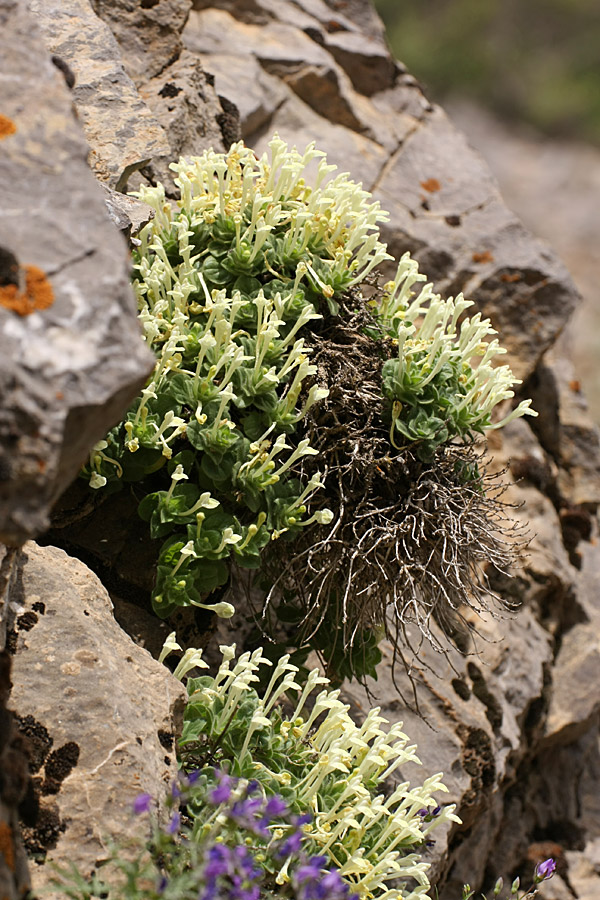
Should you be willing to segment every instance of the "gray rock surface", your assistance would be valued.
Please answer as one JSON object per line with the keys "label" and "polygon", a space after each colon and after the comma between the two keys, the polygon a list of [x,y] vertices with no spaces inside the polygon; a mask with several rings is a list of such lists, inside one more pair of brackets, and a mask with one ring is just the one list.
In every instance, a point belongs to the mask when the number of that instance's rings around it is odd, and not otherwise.
{"label": "gray rock surface", "polygon": [[178,58],[182,50],[181,33],[191,7],[191,0],[157,0],[153,2],[136,3],[131,0],[91,0],[91,5],[95,13],[108,24],[120,47],[123,64],[130,78],[139,86],[160,74]]}
{"label": "gray rock surface", "polygon": [[[176,770],[174,738],[180,728],[185,692],[181,684],[146,651],[136,646],[114,621],[110,598],[94,573],[59,549],[28,543],[24,548],[22,594],[11,640],[14,684],[10,704],[17,713],[17,724],[32,746],[32,767],[40,795],[40,814],[35,826],[23,829],[26,846],[37,858],[32,867],[32,879],[35,890],[47,885],[51,872],[43,861],[65,865],[75,857],[85,874],[99,867],[106,858],[108,841],[146,829],[145,822],[133,820],[130,803],[140,793],[150,793],[161,801]],[[61,891],[43,895],[61,900]]]}
{"label": "gray rock surface", "polygon": [[88,0],[67,0],[56,5],[41,0],[29,0],[29,8],[37,23],[47,49],[65,62],[74,76],[72,98],[91,150],[89,162],[96,177],[118,190],[123,189],[130,174],[148,164],[153,157],[168,154],[170,148],[166,134],[139,95],[133,82],[125,70],[119,46],[110,29],[93,11]]}
{"label": "gray rock surface", "polygon": [[[0,160],[3,212],[0,228],[2,302],[0,306],[0,396],[0,540],[15,545],[47,528],[49,508],[78,471],[91,445],[101,438],[138,391],[151,367],[151,358],[141,341],[129,279],[129,265],[125,244],[108,218],[101,191],[85,164],[88,150],[72,111],[72,99],[61,71],[53,64],[25,7],[1,0],[0,55],[11,78],[3,78],[2,110],[15,129],[3,139]],[[14,310],[15,295],[21,304],[19,312]]]}

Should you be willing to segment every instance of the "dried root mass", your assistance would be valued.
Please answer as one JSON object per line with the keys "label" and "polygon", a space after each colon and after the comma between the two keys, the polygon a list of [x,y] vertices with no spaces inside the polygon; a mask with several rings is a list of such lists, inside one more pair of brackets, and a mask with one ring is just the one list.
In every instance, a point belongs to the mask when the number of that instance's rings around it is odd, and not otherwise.
{"label": "dried root mass", "polygon": [[[316,540],[314,530],[290,544],[273,542],[264,562],[272,583],[261,618],[268,630],[283,609],[280,597],[293,597],[298,613],[299,640],[318,647],[332,677],[349,673],[336,671],[340,659],[355,656],[354,674],[361,674],[360,649],[367,636],[388,637],[396,656],[409,669],[424,638],[439,652],[447,652],[445,637],[465,651],[464,639],[473,627],[464,617],[466,608],[478,613],[508,605],[489,588],[485,570],[506,571],[526,541],[522,527],[511,518],[509,505],[502,499],[506,488],[501,474],[489,474],[481,447],[463,442],[439,447],[429,462],[420,461],[413,445],[395,451],[389,441],[390,403],[381,395],[381,367],[394,351],[391,341],[380,335],[363,298],[348,295],[339,317],[327,317],[310,338],[319,384],[329,389],[329,397],[307,417],[306,433],[319,455],[315,460],[325,471],[325,487],[318,500],[336,513],[331,525]],[[302,477],[312,474],[313,459],[304,462]]]}

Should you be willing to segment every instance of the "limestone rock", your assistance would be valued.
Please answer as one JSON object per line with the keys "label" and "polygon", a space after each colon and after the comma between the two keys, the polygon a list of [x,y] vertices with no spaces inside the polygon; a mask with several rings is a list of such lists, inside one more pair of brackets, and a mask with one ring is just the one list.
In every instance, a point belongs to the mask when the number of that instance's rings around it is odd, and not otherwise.
{"label": "limestone rock", "polygon": [[206,74],[198,58],[184,51],[174,63],[153,78],[146,81],[140,89],[140,94],[165,131],[169,142],[168,152],[157,155],[153,158],[151,168],[156,177],[174,194],[178,193],[173,182],[174,176],[168,165],[182,155],[196,155],[204,148],[211,147],[217,152],[223,150],[240,137],[237,110],[226,110],[215,94],[212,77]]}
{"label": "limestone rock", "polygon": [[[277,78],[268,74],[253,56],[242,56],[226,53],[210,53],[210,71],[215,79],[215,89],[219,97],[224,97],[237,106],[240,118],[241,135],[245,140],[260,130],[266,130],[275,112],[288,96],[288,91],[285,85]],[[246,86],[244,92],[240,93],[238,86],[242,83]],[[187,33],[183,34],[187,43]]]}
{"label": "limestone rock", "polygon": [[0,540],[15,545],[47,528],[50,506],[76,474],[92,444],[101,439],[138,392],[153,363],[141,340],[133,295],[129,283],[129,264],[124,242],[108,218],[101,191],[86,166],[87,147],[72,113],[72,101],[61,71],[53,65],[24,6],[0,2],[3,23],[0,32],[0,54],[12,76],[3,83],[3,113],[15,127],[2,141],[0,164],[4,214],[0,226],[2,304],[0,308],[0,340],[3,350],[0,366]]}
{"label": "limestone rock", "polygon": [[579,510],[584,516],[586,511],[593,513],[600,503],[600,430],[591,420],[587,404],[574,370],[573,364],[566,354],[566,347],[560,343],[546,355],[543,365],[527,385],[534,402],[540,407],[540,421],[535,423],[534,428],[544,446],[560,465],[559,486],[561,494],[574,510]]}
{"label": "limestone rock", "polygon": [[600,709],[600,695],[591,687],[600,683],[600,646],[598,629],[593,625],[578,624],[563,637],[559,654],[553,670],[553,680],[554,684],[546,728],[547,733],[552,744],[556,742],[569,743],[589,729],[591,723],[595,720]]}
{"label": "limestone rock", "polygon": [[191,7],[191,0],[157,0],[153,2],[138,3],[131,0],[91,0],[94,11],[109,25],[121,48],[123,63],[129,76],[138,86],[159,75],[180,56],[182,47],[180,35]]}
{"label": "limestone rock", "polygon": [[[101,583],[84,565],[55,548],[43,548],[29,542],[25,547],[22,599],[12,638],[14,687],[10,701],[21,730],[33,745],[35,777],[41,794],[38,824],[23,831],[27,847],[47,862],[76,862],[86,875],[104,861],[109,840],[123,837],[146,825],[132,821],[131,802],[138,793],[151,793],[160,802],[176,772],[174,738],[180,726],[185,690],[148,652],[136,646],[114,621],[111,601]],[[49,867],[36,862],[32,875],[34,889],[48,884]],[[44,894],[59,900],[60,893]]]}
{"label": "limestone rock", "polygon": [[72,98],[91,150],[89,162],[96,176],[118,190],[125,188],[129,175],[149,163],[154,156],[169,154],[169,145],[165,133],[139,95],[122,62],[119,46],[108,26],[96,16],[87,0],[65,0],[59,4],[51,4],[41,0],[29,0],[29,8],[37,23],[47,48],[67,64],[75,78]]}
{"label": "limestone rock", "polygon": [[105,196],[105,204],[112,222],[127,238],[134,236],[150,221],[154,218],[155,212],[153,208],[139,200],[116,191],[111,190],[106,184],[101,183]]}
{"label": "limestone rock", "polygon": [[332,34],[328,34],[325,40],[325,45],[335,59],[348,74],[356,90],[365,95],[370,96],[393,85],[397,67],[388,50],[381,40],[361,33],[339,30],[335,30]]}

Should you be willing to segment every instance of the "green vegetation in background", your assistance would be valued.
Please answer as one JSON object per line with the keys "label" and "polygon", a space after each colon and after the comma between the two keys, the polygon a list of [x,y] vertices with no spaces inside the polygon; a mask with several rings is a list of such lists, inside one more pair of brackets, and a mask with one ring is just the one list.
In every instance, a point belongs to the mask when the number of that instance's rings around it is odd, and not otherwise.
{"label": "green vegetation in background", "polygon": [[436,98],[461,94],[483,103],[507,118],[529,122],[549,134],[578,137],[600,143],[600,3],[593,0],[460,0],[375,0],[375,6],[386,23],[390,44],[396,56],[405,63],[413,74],[424,81]]}

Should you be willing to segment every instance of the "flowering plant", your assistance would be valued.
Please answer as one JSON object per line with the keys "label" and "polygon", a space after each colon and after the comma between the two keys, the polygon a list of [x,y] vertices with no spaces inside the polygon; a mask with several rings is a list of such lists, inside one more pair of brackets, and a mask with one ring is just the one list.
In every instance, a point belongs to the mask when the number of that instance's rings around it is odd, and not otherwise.
{"label": "flowering plant", "polygon": [[[286,654],[275,667],[265,690],[259,694],[254,688],[260,667],[272,664],[258,650],[235,657],[235,646],[221,648],[224,658],[216,677],[187,678],[188,700],[179,752],[185,770],[226,765],[231,775],[249,782],[256,780],[270,797],[278,794],[298,816],[309,810],[314,820],[303,828],[310,851],[328,858],[359,898],[418,898],[428,892],[427,864],[420,856],[432,830],[445,822],[458,821],[452,805],[437,806],[433,793],[446,790],[438,773],[426,779],[421,787],[413,787],[404,780],[386,794],[384,784],[403,764],[419,761],[400,724],[392,725],[386,733],[381,726],[386,723],[377,708],[370,711],[362,725],[356,726],[339,697],[339,691],[323,690],[311,697],[317,687],[329,682],[313,669],[303,688],[295,681],[298,671]],[[187,651],[175,672],[181,677],[193,666],[205,666],[198,651]],[[176,647],[173,634],[166,642],[164,656]],[[287,881],[285,864],[277,876],[278,883]],[[283,701],[291,705],[285,716],[279,705]]]}
{"label": "flowering plant", "polygon": [[[266,799],[257,782],[250,783],[231,778],[225,773],[208,770],[180,777],[172,786],[166,805],[170,812],[168,824],[160,824],[153,811],[154,801],[149,794],[138,795],[133,804],[133,814],[138,817],[149,815],[149,840],[132,843],[127,854],[122,847],[114,847],[107,868],[111,874],[87,879],[72,865],[69,870],[60,870],[55,885],[74,900],[102,897],[108,900],[259,900],[266,897],[292,897],[296,900],[341,900],[350,896],[349,888],[335,868],[327,867],[327,857],[310,855],[302,827],[311,817],[293,815],[279,796]],[[276,882],[272,874],[284,864],[285,879]]]}
{"label": "flowering plant", "polygon": [[[387,254],[375,227],[385,216],[362,188],[342,174],[322,184],[333,168],[311,144],[302,155],[275,137],[261,160],[239,142],[225,156],[209,151],[194,159],[173,164],[181,194],[178,213],[172,212],[161,185],[141,190],[140,197],[155,209],[155,219],[142,230],[134,257],[135,285],[145,339],[158,355],[153,375],[122,423],[93,448],[86,471],[91,487],[97,489],[143,479],[150,486],[138,509],[149,525],[152,538],[166,538],[160,553],[152,605],[159,616],[168,616],[177,605],[205,605],[202,598],[228,578],[227,559],[232,556],[243,566],[257,568],[261,549],[272,539],[292,536],[307,526],[331,522],[332,513],[324,508],[309,514],[310,498],[322,485],[319,471],[303,482],[293,475],[303,457],[316,453],[307,440],[292,437],[303,417],[328,393],[316,384],[304,391],[305,381],[317,371],[301,333],[312,320],[321,318],[320,307],[337,312],[336,295],[357,283]],[[310,162],[318,161],[315,184],[309,187],[303,177]],[[222,617],[233,613],[230,603],[209,606]]]}
{"label": "flowering plant", "polygon": [[431,459],[435,448],[452,440],[499,428],[516,417],[536,414],[530,407],[531,400],[525,400],[500,421],[492,424],[491,413],[498,404],[514,396],[513,385],[517,383],[509,366],[494,366],[496,358],[506,352],[496,338],[486,340],[495,333],[489,319],[482,319],[480,312],[459,324],[464,312],[474,304],[460,295],[445,300],[433,292],[431,283],[424,286],[416,298],[412,298],[412,285],[425,280],[414,261],[406,253],[400,262],[395,279],[387,284],[376,312],[378,321],[397,346],[397,354],[382,365],[383,394],[392,401],[390,441],[396,449],[401,449],[398,443],[416,442],[418,454],[425,459]]}
{"label": "flowering plant", "polygon": [[[539,885],[554,876],[556,869],[556,861],[550,857],[536,865],[531,885],[525,892],[521,893],[520,888],[520,879],[517,877],[512,883],[510,887],[510,893],[506,895],[506,900],[527,900],[534,897],[538,894]],[[461,900],[471,900],[475,893],[468,884],[464,885]],[[499,897],[503,888],[503,879],[499,878],[494,887],[492,896],[495,898]],[[483,900],[487,899],[482,895]]]}
{"label": "flowering plant", "polygon": [[[431,639],[430,616],[443,620],[472,597],[488,593],[477,574],[480,558],[502,569],[506,561],[506,534],[479,536],[480,521],[493,516],[474,508],[469,491],[483,494],[484,482],[464,447],[472,437],[532,411],[525,400],[500,422],[491,421],[496,405],[513,397],[516,382],[508,366],[492,365],[503,351],[487,318],[463,316],[471,304],[462,297],[444,300],[427,285],[414,297],[412,288],[425,279],[407,254],[401,259],[396,278],[374,294],[370,316],[358,285],[388,256],[377,226],[387,217],[362,187],[333,169],[311,143],[302,154],[275,136],[260,159],[240,142],[225,155],[211,152],[172,164],[181,195],[174,211],[160,184],[138,194],[155,209],[155,219],[142,229],[134,255],[134,283],[145,339],[158,358],[151,379],[120,424],[92,449],[85,473],[92,488],[108,493],[128,482],[143,482],[135,497],[152,538],[161,540],[152,603],[156,614],[166,618],[179,606],[199,606],[227,618],[236,611],[230,602],[206,602],[209,594],[228,580],[231,562],[265,572],[276,601],[292,597],[292,626],[299,643],[317,649],[335,676],[374,674],[383,633],[397,642],[415,609],[418,628]],[[440,516],[425,509],[420,486],[439,485]],[[273,632],[271,594],[264,601],[264,628]],[[426,547],[445,546],[437,570]],[[353,371],[342,370],[356,356]]]}

